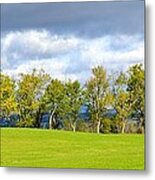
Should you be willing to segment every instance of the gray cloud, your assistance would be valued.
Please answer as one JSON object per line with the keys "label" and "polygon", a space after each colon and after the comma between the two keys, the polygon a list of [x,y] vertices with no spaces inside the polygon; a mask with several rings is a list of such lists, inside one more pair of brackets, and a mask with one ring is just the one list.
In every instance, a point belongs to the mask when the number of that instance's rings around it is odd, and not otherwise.
{"label": "gray cloud", "polygon": [[2,72],[15,76],[19,73],[24,72],[26,73],[32,70],[32,68],[42,68],[54,77],[65,80],[66,78],[77,79],[83,82],[89,77],[91,68],[97,65],[104,65],[109,71],[123,69],[123,70],[136,63],[144,63],[144,1],[136,0],[131,1],[101,2],[55,3],[29,4],[5,4],[1,5],[1,32],[2,36],[1,41],[1,50]]}
{"label": "gray cloud", "polygon": [[54,33],[61,34],[73,34],[78,36],[89,37],[94,37],[101,36],[105,34],[112,34],[116,33],[121,34],[131,34],[135,33],[144,34],[144,1],[123,1],[125,2],[118,1],[115,2],[94,2],[60,3],[53,3],[31,4],[7,4],[1,5],[1,28],[2,32],[9,31],[28,29],[35,29],[46,28]]}

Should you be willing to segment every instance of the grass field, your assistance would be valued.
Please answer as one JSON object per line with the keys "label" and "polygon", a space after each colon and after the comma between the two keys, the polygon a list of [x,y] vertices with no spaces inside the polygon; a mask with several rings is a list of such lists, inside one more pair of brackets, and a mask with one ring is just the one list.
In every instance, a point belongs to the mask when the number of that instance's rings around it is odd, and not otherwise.
{"label": "grass field", "polygon": [[100,135],[88,133],[76,133],[64,131],[47,130],[35,129],[21,129],[1,128],[1,166],[31,167],[42,167],[65,168],[79,168],[120,169],[137,169],[144,170],[144,135],[131,134],[129,135],[115,135],[109,134],[105,135],[101,134]]}

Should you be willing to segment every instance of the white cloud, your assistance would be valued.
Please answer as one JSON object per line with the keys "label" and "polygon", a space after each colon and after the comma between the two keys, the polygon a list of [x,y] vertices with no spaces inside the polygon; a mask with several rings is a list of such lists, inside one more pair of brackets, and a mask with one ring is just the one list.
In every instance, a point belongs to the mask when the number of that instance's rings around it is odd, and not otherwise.
{"label": "white cloud", "polygon": [[1,53],[2,68],[3,72],[9,74],[13,76],[17,76],[21,72],[25,73],[30,72],[33,68],[42,69],[51,74],[54,78],[64,79],[68,78],[73,79],[78,79],[81,81],[86,80],[90,74],[90,69],[95,66],[99,64],[103,65],[109,70],[116,68],[117,71],[121,68],[127,68],[129,65],[137,63],[144,63],[144,43],[142,38],[138,35],[129,36],[127,35],[119,35],[111,36],[109,35],[97,38],[91,39],[84,39],[71,35],[66,35],[62,36],[53,34],[46,30],[29,30],[25,31],[10,32],[1,38],[1,44],[2,48]]}
{"label": "white cloud", "polygon": [[143,64],[144,56],[144,45],[143,41],[139,40],[139,36],[134,36],[132,37],[124,35],[119,35],[121,36],[115,36],[101,37],[103,38],[93,40],[91,44],[89,45],[88,46],[87,51],[83,52],[83,55],[85,59],[89,58],[94,66],[96,64],[94,63],[105,64],[110,64],[115,63],[119,65],[120,64],[128,64],[131,62],[137,63],[138,62],[142,62]]}

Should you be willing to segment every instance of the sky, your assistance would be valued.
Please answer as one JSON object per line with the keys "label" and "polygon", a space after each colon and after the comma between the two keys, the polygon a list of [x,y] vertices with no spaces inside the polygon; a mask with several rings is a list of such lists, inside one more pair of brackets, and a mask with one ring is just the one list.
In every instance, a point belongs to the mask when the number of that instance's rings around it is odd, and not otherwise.
{"label": "sky", "polygon": [[70,79],[85,82],[90,77],[92,68],[98,65],[102,65],[110,72],[125,70],[130,66],[139,63],[144,64],[144,1],[136,0],[128,1],[114,1],[92,2],[56,3],[49,3],[5,4],[1,5],[1,64],[2,72],[11,76],[17,77],[19,73],[27,73],[31,72],[33,68],[39,69],[43,69],[53,77],[63,80]]}

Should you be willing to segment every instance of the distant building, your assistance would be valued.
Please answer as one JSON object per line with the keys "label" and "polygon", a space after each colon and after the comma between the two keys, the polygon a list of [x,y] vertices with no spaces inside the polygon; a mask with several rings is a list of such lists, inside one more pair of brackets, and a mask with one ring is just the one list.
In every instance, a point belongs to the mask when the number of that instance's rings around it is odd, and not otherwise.
{"label": "distant building", "polygon": [[[40,119],[40,123],[39,127],[44,129],[48,129],[49,128],[49,124],[50,116],[51,114],[47,112],[42,114]],[[63,125],[62,120],[57,118],[57,120],[56,118],[54,122],[52,122],[53,129],[62,129],[63,127]]]}
{"label": "distant building", "polygon": [[20,117],[19,114],[11,114],[10,116],[6,117],[1,117],[0,120],[0,127],[16,127],[18,122],[20,121]]}

